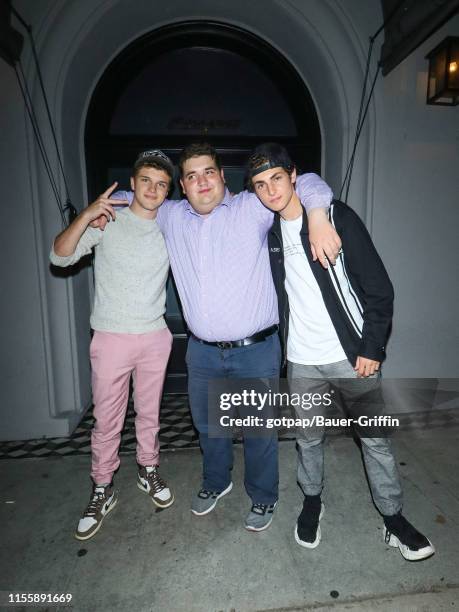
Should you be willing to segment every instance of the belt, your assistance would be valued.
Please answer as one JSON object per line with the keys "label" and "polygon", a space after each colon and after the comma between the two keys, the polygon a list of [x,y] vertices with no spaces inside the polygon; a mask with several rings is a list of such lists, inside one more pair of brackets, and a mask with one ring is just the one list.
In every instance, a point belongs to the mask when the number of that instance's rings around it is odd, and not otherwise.
{"label": "belt", "polygon": [[248,346],[262,341],[273,334],[278,331],[278,325],[276,324],[257,333],[249,337],[240,340],[230,341],[224,341],[214,342],[203,340],[199,338],[192,334],[193,338],[200,343],[206,345],[215,346],[221,349],[227,349],[239,347]]}

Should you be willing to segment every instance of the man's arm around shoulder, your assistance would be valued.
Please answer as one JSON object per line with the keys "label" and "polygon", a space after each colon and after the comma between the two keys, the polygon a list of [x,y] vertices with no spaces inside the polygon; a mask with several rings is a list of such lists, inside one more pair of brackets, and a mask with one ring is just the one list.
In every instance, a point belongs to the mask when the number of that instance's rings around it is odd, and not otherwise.
{"label": "man's arm around shoulder", "polygon": [[295,190],[308,215],[309,238],[314,262],[318,259],[324,268],[328,268],[328,261],[334,265],[335,261],[341,247],[341,242],[340,238],[328,219],[327,213],[333,198],[333,193],[329,186],[316,174],[312,173],[308,173],[297,176]]}

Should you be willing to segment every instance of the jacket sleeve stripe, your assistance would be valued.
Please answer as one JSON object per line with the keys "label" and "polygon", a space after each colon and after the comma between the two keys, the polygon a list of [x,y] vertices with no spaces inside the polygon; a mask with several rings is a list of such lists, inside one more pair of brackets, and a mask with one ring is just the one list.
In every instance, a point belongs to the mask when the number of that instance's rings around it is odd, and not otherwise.
{"label": "jacket sleeve stripe", "polygon": [[[328,265],[328,270],[332,283],[349,320],[361,339],[362,335],[363,319],[361,325],[359,326],[355,320],[349,308],[338,280],[335,269],[332,265]],[[342,269],[343,274],[346,279],[349,291],[355,301],[358,311],[363,318],[363,309],[352,288],[346,271],[342,254],[341,253],[336,265],[340,265]],[[329,219],[336,231],[336,228],[334,218],[334,205],[332,204],[329,210]]]}

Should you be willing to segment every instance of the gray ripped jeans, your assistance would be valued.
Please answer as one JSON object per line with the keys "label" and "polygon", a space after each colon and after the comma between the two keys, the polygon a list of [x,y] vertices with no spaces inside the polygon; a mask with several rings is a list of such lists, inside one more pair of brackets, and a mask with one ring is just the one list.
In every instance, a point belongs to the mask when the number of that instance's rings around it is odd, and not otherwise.
{"label": "gray ripped jeans", "polygon": [[[381,514],[386,515],[393,515],[400,511],[402,506],[402,492],[400,479],[392,447],[392,439],[384,437],[367,437],[363,435],[360,438],[365,466],[374,502]],[[305,495],[317,495],[322,492],[324,481],[324,445],[325,433],[324,429],[312,429],[306,427],[297,429],[298,458],[298,482]],[[356,379],[356,374],[349,362],[346,360],[334,363],[321,365],[304,365],[288,362],[287,376],[292,390],[302,382],[298,379],[322,379],[321,382],[308,382],[307,387],[309,392],[325,393],[330,387],[325,379]],[[343,407],[349,406],[349,400],[353,392],[352,387],[353,383],[349,381],[350,386],[340,394]],[[379,375],[365,380],[365,384],[375,387],[379,385]],[[300,407],[295,410],[300,418],[305,416],[304,410]]]}

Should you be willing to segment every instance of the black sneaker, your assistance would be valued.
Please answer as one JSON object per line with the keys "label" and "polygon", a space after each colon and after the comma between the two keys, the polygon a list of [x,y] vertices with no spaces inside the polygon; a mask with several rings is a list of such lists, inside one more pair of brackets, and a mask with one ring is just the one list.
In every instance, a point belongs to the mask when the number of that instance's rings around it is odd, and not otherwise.
{"label": "black sneaker", "polygon": [[385,543],[392,547],[398,547],[402,555],[406,560],[413,561],[417,561],[425,559],[433,555],[435,550],[431,542],[422,534],[413,527],[400,513],[390,516],[384,516],[384,526],[383,535]]}
{"label": "black sneaker", "polygon": [[300,546],[311,549],[316,548],[319,544],[321,540],[321,536],[320,521],[324,513],[324,505],[321,501],[320,495],[315,496],[306,496],[303,504],[303,508],[298,518],[294,533],[295,540]]}
{"label": "black sneaker", "polygon": [[116,506],[117,500],[117,494],[114,490],[112,484],[104,486],[102,485],[94,485],[93,492],[91,499],[78,524],[75,534],[75,538],[79,540],[87,540],[93,537],[100,528],[106,515]]}

